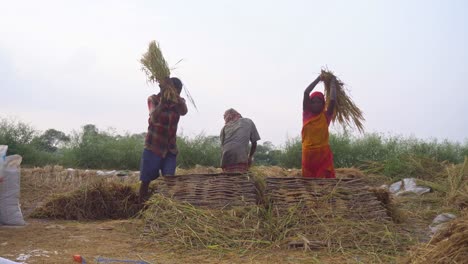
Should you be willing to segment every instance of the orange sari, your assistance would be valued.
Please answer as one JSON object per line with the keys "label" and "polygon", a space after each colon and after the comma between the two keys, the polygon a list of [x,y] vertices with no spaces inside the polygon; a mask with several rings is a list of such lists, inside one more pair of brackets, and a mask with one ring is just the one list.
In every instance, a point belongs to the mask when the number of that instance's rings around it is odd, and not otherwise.
{"label": "orange sari", "polygon": [[335,178],[335,172],[333,164],[333,154],[330,148],[329,141],[328,123],[325,111],[317,115],[312,116],[303,122],[302,135],[302,173],[303,177],[314,178]]}

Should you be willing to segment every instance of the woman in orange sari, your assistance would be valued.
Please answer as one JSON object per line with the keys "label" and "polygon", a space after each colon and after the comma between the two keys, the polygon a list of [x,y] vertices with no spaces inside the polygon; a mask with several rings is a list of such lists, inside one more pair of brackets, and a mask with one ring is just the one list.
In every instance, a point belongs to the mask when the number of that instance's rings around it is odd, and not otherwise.
{"label": "woman in orange sari", "polygon": [[310,94],[317,84],[323,79],[319,76],[305,89],[303,101],[303,116],[302,139],[302,173],[303,177],[314,178],[335,178],[335,172],[333,164],[333,154],[330,148],[329,141],[329,134],[328,127],[333,115],[336,102],[336,79],[331,80],[330,103],[325,111],[325,98],[323,93],[317,91]]}

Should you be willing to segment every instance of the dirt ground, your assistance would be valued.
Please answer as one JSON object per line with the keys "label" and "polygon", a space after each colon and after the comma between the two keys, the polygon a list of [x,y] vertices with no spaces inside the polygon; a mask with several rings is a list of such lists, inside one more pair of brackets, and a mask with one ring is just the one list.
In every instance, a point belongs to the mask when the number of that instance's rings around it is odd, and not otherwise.
{"label": "dirt ground", "polygon": [[15,261],[27,263],[73,263],[73,255],[81,255],[89,263],[105,263],[93,261],[100,256],[104,258],[124,260],[143,260],[149,263],[277,263],[361,263],[359,257],[348,259],[343,256],[332,256],[325,252],[305,252],[301,250],[265,250],[243,254],[239,252],[215,252],[207,250],[173,250],[163,245],[146,242],[139,235],[142,225],[141,221],[136,219],[92,222],[64,221],[27,219],[27,225],[23,227],[0,227],[0,256]]}

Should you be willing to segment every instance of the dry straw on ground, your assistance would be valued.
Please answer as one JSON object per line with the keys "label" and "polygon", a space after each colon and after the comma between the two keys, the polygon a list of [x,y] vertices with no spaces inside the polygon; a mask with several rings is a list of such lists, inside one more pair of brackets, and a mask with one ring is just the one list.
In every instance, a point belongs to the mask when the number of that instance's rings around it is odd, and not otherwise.
{"label": "dry straw on ground", "polygon": [[291,207],[285,211],[278,211],[260,206],[241,207],[226,209],[216,209],[198,208],[188,203],[175,201],[164,196],[154,195],[148,204],[148,208],[143,214],[146,223],[145,238],[169,244],[175,247],[190,248],[204,248],[220,250],[246,250],[264,248],[290,248],[292,244],[307,250],[312,249],[324,248],[333,252],[348,249],[357,249],[377,253],[394,254],[400,250],[407,240],[396,231],[395,226],[390,222],[362,221],[354,221],[339,217],[331,216],[325,207],[314,210],[304,207],[300,204]]}
{"label": "dry straw on ground", "polygon": [[269,244],[269,242],[262,240],[260,232],[259,212],[259,208],[255,206],[231,208],[226,210],[202,209],[185,202],[178,202],[166,197],[159,195],[154,195],[147,204],[149,208],[142,214],[147,224],[146,236],[156,241],[160,241],[175,246],[217,249],[242,248],[250,248],[259,244]]}
{"label": "dry straw on ground", "polygon": [[468,212],[465,212],[462,216],[454,220],[444,229],[434,236],[430,242],[424,245],[420,246],[410,253],[410,255],[406,261],[406,263],[416,264],[435,263],[465,263],[468,259]]}
{"label": "dry straw on ground", "polygon": [[364,132],[364,128],[363,124],[364,118],[362,110],[355,104],[351,98],[346,92],[343,82],[339,79],[330,71],[326,70],[322,70],[322,79],[324,80],[327,105],[329,104],[331,90],[330,85],[332,80],[336,79],[337,88],[336,95],[336,99],[335,112],[333,117],[333,121],[338,121],[344,128],[349,127],[353,124],[357,127],[360,132]]}

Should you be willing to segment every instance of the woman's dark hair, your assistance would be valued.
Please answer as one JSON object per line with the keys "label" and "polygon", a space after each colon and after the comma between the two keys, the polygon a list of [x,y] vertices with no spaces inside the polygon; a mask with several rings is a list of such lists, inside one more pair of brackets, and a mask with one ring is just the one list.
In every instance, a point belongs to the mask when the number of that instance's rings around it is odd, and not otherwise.
{"label": "woman's dark hair", "polygon": [[175,88],[177,89],[178,93],[181,93],[183,85],[183,84],[179,78],[175,77],[172,77],[170,78]]}

